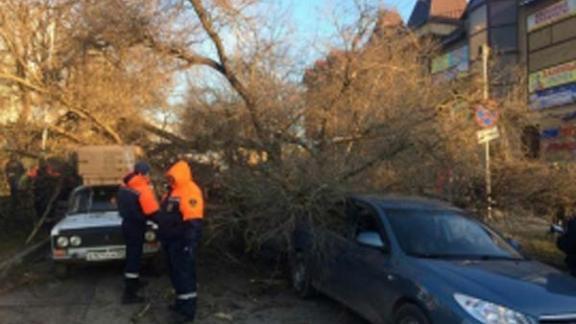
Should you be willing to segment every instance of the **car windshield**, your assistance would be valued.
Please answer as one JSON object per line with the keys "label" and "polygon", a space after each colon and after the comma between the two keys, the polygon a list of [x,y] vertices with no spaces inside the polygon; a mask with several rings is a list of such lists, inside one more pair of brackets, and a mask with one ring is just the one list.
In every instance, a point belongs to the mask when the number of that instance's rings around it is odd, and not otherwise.
{"label": "car windshield", "polygon": [[116,194],[119,187],[113,186],[103,186],[101,187],[85,187],[75,191],[70,198],[69,211],[70,214],[86,213],[91,212],[100,212],[115,211],[117,210],[116,199]]}
{"label": "car windshield", "polygon": [[393,230],[404,252],[412,256],[424,258],[469,259],[509,259],[520,260],[524,257],[497,234],[477,221],[453,211],[411,210],[387,210],[387,215]]}

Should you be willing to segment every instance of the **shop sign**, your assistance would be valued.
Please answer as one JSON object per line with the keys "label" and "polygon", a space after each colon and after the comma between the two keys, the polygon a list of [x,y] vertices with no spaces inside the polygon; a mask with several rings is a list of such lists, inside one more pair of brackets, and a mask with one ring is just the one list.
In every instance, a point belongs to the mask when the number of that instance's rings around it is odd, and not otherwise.
{"label": "shop sign", "polygon": [[562,64],[536,72],[530,74],[529,79],[529,92],[531,93],[571,83],[576,83],[576,61],[572,61],[567,63]]}
{"label": "shop sign", "polygon": [[576,102],[576,82],[571,84],[565,85],[536,92],[530,95],[530,105],[531,109],[536,110],[540,110],[548,108],[566,105],[571,104]]}
{"label": "shop sign", "polygon": [[562,19],[576,14],[576,0],[563,0],[545,8],[527,17],[527,28],[529,32],[543,27]]}
{"label": "shop sign", "polygon": [[440,83],[449,81],[454,80],[458,78],[463,77],[467,75],[469,70],[469,64],[468,62],[464,62],[449,70],[443,71],[444,72],[439,72],[433,75],[432,76],[434,82]]}
{"label": "shop sign", "polygon": [[550,161],[574,160],[576,157],[576,125],[572,124],[565,124],[549,128],[543,129],[541,133],[541,147],[544,159]]}
{"label": "shop sign", "polygon": [[432,60],[431,73],[434,74],[446,71],[455,69],[461,72],[468,71],[469,67],[469,50],[468,46],[464,46],[460,48],[444,54],[437,57]]}

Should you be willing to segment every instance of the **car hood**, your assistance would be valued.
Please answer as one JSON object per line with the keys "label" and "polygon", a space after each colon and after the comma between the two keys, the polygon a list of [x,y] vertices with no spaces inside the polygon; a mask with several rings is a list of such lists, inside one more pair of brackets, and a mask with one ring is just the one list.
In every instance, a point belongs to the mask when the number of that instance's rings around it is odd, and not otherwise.
{"label": "car hood", "polygon": [[455,261],[421,260],[422,265],[430,271],[441,277],[457,292],[509,307],[510,308],[537,317],[544,315],[576,314],[576,279],[569,276],[555,269],[540,263],[532,261],[510,261],[506,260],[490,261]]}
{"label": "car hood", "polygon": [[114,211],[112,212],[103,212],[87,213],[68,215],[53,227],[51,234],[54,235],[58,235],[60,231],[65,230],[82,229],[98,227],[104,227],[121,226],[122,220],[119,216],[118,212]]}

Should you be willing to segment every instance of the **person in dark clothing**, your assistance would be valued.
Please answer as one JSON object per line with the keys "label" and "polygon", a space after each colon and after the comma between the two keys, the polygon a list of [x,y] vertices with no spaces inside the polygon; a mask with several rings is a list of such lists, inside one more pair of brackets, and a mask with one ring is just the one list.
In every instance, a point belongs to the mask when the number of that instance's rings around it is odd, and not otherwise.
{"label": "person in dark clothing", "polygon": [[201,238],[202,232],[204,212],[204,203],[203,194],[199,186],[193,181],[191,169],[187,162],[179,161],[170,168],[167,175],[170,185],[169,191],[164,197],[161,203],[161,210],[157,218],[160,237],[167,256],[171,282],[176,293],[176,298],[170,309],[175,312],[178,317],[178,323],[193,323],[196,314],[197,300],[196,256],[197,248]]}
{"label": "person in dark clothing", "polygon": [[33,174],[32,180],[34,200],[34,205],[37,217],[41,218],[47,211],[49,219],[54,209],[48,210],[50,201],[56,193],[55,191],[62,189],[60,181],[61,181],[61,174],[55,167],[51,165],[50,161],[41,160],[35,174]]}
{"label": "person in dark clothing", "polygon": [[10,189],[11,203],[13,209],[18,205],[19,185],[20,180],[25,173],[25,169],[21,161],[17,159],[16,155],[11,155],[9,160],[5,166],[5,175]]}
{"label": "person in dark clothing", "polygon": [[144,302],[144,298],[138,295],[138,291],[141,285],[139,279],[145,232],[147,228],[146,219],[152,219],[159,210],[159,206],[147,175],[149,173],[150,167],[145,162],[139,162],[134,166],[134,171],[124,178],[123,183],[119,189],[117,197],[118,210],[122,219],[122,228],[124,239],[126,246],[126,256],[124,272],[125,287],[122,299],[122,303],[127,304]]}
{"label": "person in dark clothing", "polygon": [[563,234],[557,239],[557,247],[566,254],[565,263],[569,270],[571,275],[576,277],[576,216],[572,216],[565,225],[565,230]]}

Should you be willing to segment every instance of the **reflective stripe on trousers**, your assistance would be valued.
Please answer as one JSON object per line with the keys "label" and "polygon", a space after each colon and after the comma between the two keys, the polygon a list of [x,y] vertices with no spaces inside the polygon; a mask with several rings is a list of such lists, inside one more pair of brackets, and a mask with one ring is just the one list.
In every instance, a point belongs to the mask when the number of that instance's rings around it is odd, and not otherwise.
{"label": "reflective stripe on trousers", "polygon": [[192,292],[194,293],[182,294],[177,295],[177,299],[182,300],[187,300],[197,298],[197,294],[196,292]]}
{"label": "reflective stripe on trousers", "polygon": [[138,279],[139,277],[139,273],[126,273],[124,274],[125,278],[130,279]]}

